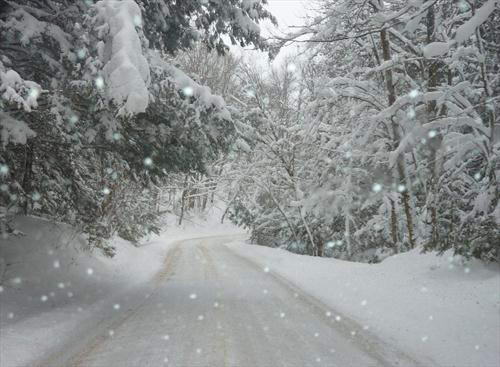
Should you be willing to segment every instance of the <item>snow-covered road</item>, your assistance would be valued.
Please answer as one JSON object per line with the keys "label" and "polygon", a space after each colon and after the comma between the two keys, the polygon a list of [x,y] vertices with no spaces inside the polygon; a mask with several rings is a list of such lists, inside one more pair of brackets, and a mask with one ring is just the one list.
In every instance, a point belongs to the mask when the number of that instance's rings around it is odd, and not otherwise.
{"label": "snow-covered road", "polygon": [[266,269],[238,255],[225,246],[234,236],[195,239],[181,242],[171,248],[165,260],[165,266],[150,284],[127,296],[122,304],[96,327],[69,338],[59,350],[40,362],[39,366],[176,366],[180,367],[205,366],[265,367],[290,366],[411,366],[418,365],[411,358],[393,349],[355,323],[323,305]]}

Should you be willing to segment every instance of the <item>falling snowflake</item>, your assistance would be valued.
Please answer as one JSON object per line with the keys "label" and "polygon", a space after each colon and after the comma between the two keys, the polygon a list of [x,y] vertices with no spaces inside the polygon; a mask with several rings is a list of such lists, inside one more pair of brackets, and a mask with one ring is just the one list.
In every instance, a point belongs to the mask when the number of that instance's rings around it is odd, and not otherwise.
{"label": "falling snowflake", "polygon": [[267,266],[263,269],[265,273],[268,273],[270,271],[269,266],[268,268]]}
{"label": "falling snowflake", "polygon": [[121,304],[114,304],[113,308],[116,310],[119,310],[121,306],[119,305]]}
{"label": "falling snowflake", "polygon": [[372,189],[372,191],[377,193],[381,191],[382,189],[382,185],[378,183],[374,183],[376,184],[373,184]]}
{"label": "falling snowflake", "polygon": [[423,343],[427,342],[428,338],[428,336],[424,336],[421,338],[422,342],[425,342]]}
{"label": "falling snowflake", "polygon": [[9,169],[7,165],[0,164],[0,174],[6,175],[9,171]]}
{"label": "falling snowflake", "polygon": [[362,305],[360,306],[366,306],[367,304],[367,300],[362,300],[360,304]]}
{"label": "falling snowflake", "polygon": [[337,315],[335,318],[336,321],[339,322],[341,321],[341,317]]}
{"label": "falling snowflake", "polygon": [[80,59],[84,59],[86,55],[86,50],[84,49],[79,49],[77,52],[77,57]]}
{"label": "falling snowflake", "polygon": [[411,90],[409,94],[408,94],[410,98],[415,98],[419,96],[420,92],[418,90],[414,89],[415,90]]}
{"label": "falling snowflake", "polygon": [[164,335],[162,338],[163,340],[168,341],[170,338],[170,336],[168,335]]}
{"label": "falling snowflake", "polygon": [[284,312],[282,312],[279,314],[280,318],[284,318],[286,316]]}
{"label": "falling snowflake", "polygon": [[142,25],[142,19],[139,15],[135,15],[133,18],[133,22],[136,27],[141,27]]}
{"label": "falling snowflake", "polygon": [[95,271],[91,268],[87,268],[87,270],[86,271],[89,276],[93,274],[94,272]]}
{"label": "falling snowflake", "polygon": [[197,317],[198,321],[203,321],[204,320],[204,316],[202,315],[200,315]]}
{"label": "falling snowflake", "polygon": [[190,97],[194,95],[194,89],[192,87],[188,86],[182,89],[184,95]]}
{"label": "falling snowflake", "polygon": [[40,298],[40,299],[42,302],[46,302],[48,300],[48,296],[46,295],[42,295]]}
{"label": "falling snowflake", "polygon": [[104,79],[101,77],[97,77],[95,80],[95,84],[98,89],[102,89],[104,86]]}
{"label": "falling snowflake", "polygon": [[69,122],[73,125],[77,123],[79,119],[78,116],[74,115],[72,115],[71,117],[70,115]]}
{"label": "falling snowflake", "polygon": [[58,284],[58,288],[63,289],[65,288],[65,284],[61,282],[59,283]]}
{"label": "falling snowflake", "polygon": [[144,159],[144,164],[147,168],[148,167],[152,166],[153,162],[152,158],[148,157]]}
{"label": "falling snowflake", "polygon": [[189,298],[192,299],[196,299],[197,298],[197,294],[195,293],[191,293],[193,294],[190,294]]}
{"label": "falling snowflake", "polygon": [[35,99],[39,97],[40,93],[40,90],[37,88],[31,88],[29,92],[29,96]]}
{"label": "falling snowflake", "polygon": [[110,337],[113,337],[115,332],[113,331],[115,330],[109,330],[108,333]]}

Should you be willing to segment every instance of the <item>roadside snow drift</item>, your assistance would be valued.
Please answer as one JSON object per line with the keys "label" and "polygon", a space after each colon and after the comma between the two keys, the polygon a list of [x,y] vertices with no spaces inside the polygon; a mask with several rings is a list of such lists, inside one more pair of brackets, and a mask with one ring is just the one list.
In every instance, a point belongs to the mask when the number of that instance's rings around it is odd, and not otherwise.
{"label": "roadside snow drift", "polygon": [[419,249],[388,258],[380,264],[366,264],[297,255],[278,249],[235,243],[229,247],[239,254],[259,264],[265,269],[287,279],[331,308],[331,318],[344,315],[358,321],[362,329],[368,329],[388,342],[393,343],[422,361],[431,361],[433,366],[482,367],[500,367],[500,270],[498,264],[487,266],[477,260],[465,264],[458,258],[446,253],[441,257],[431,254],[421,254]]}

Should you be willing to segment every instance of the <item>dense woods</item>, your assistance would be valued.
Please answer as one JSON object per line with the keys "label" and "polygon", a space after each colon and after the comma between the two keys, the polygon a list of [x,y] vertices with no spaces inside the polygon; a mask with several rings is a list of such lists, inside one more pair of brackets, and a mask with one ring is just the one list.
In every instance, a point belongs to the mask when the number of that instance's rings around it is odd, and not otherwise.
{"label": "dense woods", "polygon": [[[500,10],[498,1],[383,1],[320,0],[302,28],[267,41],[261,36],[258,23],[274,17],[265,9],[265,1],[242,0],[202,1],[139,0],[107,1],[24,0],[15,2],[0,1],[0,182],[1,229],[5,236],[16,230],[9,225],[11,215],[33,214],[73,224],[89,236],[89,245],[113,253],[106,241],[116,234],[133,241],[159,229],[159,220],[166,211],[176,212],[181,223],[187,211],[202,211],[220,199],[228,207],[222,220],[230,220],[249,229],[254,243],[281,247],[300,253],[376,263],[388,255],[418,247],[441,252],[450,249],[463,256],[498,262],[500,255],[500,206],[499,202],[500,148],[499,114],[500,78]],[[267,65],[256,52],[236,57],[223,42],[268,51],[272,56],[289,45],[299,45],[300,55]]]}

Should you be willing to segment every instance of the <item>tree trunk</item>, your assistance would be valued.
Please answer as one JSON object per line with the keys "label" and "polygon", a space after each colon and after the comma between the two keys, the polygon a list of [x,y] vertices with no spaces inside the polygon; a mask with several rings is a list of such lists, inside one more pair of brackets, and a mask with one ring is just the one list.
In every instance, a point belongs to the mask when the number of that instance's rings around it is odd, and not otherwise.
{"label": "tree trunk", "polygon": [[185,176],[184,186],[181,197],[181,211],[179,219],[178,225],[181,225],[183,220],[185,208],[186,203],[185,203],[188,190],[187,189],[187,185],[188,175]]}
{"label": "tree trunk", "polygon": [[[413,229],[413,222],[409,192],[406,188],[402,194],[402,201],[406,218],[408,233],[408,238],[411,248],[415,247],[415,243]],[[392,70],[388,67],[385,71],[385,79],[389,105],[392,106],[396,100],[396,95],[393,80]],[[391,56],[390,43],[389,43],[387,31],[384,28],[380,33],[384,61],[391,61]],[[397,170],[399,178],[398,183],[406,186],[407,183],[404,165],[404,156],[403,153],[397,159]],[[391,126],[393,135],[394,149],[396,149],[401,139],[399,134],[398,125],[392,115],[391,120]],[[392,223],[396,219],[392,218]],[[391,215],[395,215],[395,213],[391,213]]]}
{"label": "tree trunk", "polygon": [[31,201],[31,196],[33,188],[32,186],[33,176],[34,147],[34,143],[31,141],[25,145],[25,158],[24,173],[22,183],[22,188],[24,192],[25,198],[23,205],[23,209],[24,215],[29,215],[29,205]]}

